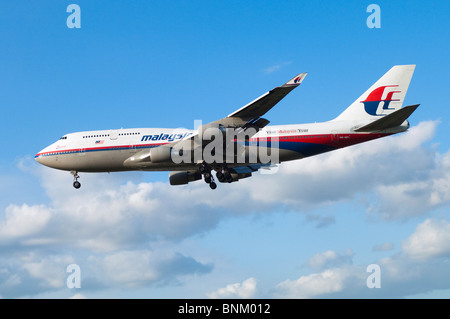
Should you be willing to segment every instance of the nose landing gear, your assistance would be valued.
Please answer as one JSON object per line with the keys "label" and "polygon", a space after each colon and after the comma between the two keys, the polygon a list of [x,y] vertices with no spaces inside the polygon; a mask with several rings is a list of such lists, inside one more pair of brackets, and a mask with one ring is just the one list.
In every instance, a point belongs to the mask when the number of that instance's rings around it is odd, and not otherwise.
{"label": "nose landing gear", "polygon": [[79,189],[81,187],[81,183],[79,182],[78,181],[79,176],[77,172],[78,171],[71,171],[70,173],[73,175],[74,179],[73,186],[75,189]]}

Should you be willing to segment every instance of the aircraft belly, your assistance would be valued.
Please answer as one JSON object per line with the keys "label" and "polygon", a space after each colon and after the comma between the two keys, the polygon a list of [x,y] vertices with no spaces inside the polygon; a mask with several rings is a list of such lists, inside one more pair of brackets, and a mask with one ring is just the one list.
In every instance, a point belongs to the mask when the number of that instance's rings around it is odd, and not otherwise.
{"label": "aircraft belly", "polygon": [[123,166],[123,161],[130,156],[131,156],[137,151],[111,150],[106,151],[88,152],[80,152],[72,154],[58,155],[58,161],[52,164],[54,168],[65,170],[72,170],[80,172],[100,172],[123,171],[130,170]]}
{"label": "aircraft belly", "polygon": [[280,142],[280,161],[286,161],[299,159],[323,153],[334,150],[336,148],[326,144],[313,143],[291,142]]}
{"label": "aircraft belly", "polygon": [[279,162],[289,161],[296,160],[315,155],[330,151],[337,148],[326,144],[313,143],[297,142],[279,142],[278,147],[278,152]]}

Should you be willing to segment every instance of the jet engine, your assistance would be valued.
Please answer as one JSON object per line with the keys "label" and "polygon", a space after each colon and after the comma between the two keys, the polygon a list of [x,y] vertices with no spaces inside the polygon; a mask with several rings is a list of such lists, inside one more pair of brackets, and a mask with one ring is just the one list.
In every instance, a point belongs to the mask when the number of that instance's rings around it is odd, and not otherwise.
{"label": "jet engine", "polygon": [[170,172],[169,176],[170,184],[173,185],[182,185],[187,184],[194,181],[199,180],[202,178],[202,174],[198,172],[178,171],[174,171],[176,172]]}

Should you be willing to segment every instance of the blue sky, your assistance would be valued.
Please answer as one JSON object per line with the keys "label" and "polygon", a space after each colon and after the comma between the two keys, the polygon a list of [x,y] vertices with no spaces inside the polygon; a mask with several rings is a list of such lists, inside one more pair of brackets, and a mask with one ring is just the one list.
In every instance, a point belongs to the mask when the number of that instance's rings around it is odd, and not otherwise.
{"label": "blue sky", "polygon": [[[212,298],[219,297],[242,298],[405,298],[450,297],[449,263],[450,251],[450,169],[449,110],[445,96],[448,86],[449,26],[446,22],[450,3],[439,1],[376,1],[381,9],[381,29],[369,29],[366,24],[368,1],[281,1],[76,1],[81,9],[81,29],[68,29],[66,7],[73,2],[43,0],[22,2],[2,1],[0,13],[0,102],[2,106],[0,177],[0,297],[97,298]],[[422,105],[410,118],[411,130],[407,133],[307,159],[283,164],[276,175],[261,175],[229,185],[220,185],[213,193],[203,182],[181,187],[169,187],[167,173],[82,174],[83,188],[75,192],[70,174],[38,166],[33,155],[64,134],[77,131],[129,127],[193,127],[194,120],[212,121],[227,115],[300,72],[309,72],[305,82],[266,115],[274,125],[332,120],[395,64],[417,64],[405,103]],[[82,288],[69,290],[66,285],[66,266],[73,263],[80,265]],[[374,263],[381,266],[381,289],[366,288],[367,266]]]}

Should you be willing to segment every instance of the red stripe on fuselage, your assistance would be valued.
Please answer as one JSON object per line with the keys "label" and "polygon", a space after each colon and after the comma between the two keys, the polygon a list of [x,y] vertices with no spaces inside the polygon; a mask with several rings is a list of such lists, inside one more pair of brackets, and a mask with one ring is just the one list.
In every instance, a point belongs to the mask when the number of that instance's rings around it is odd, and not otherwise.
{"label": "red stripe on fuselage", "polygon": [[[268,137],[250,138],[249,142],[280,142],[303,143],[308,143],[325,145],[337,148],[341,148],[360,143],[386,136],[391,135],[392,134],[368,133],[349,133],[347,134],[325,134],[303,135]],[[49,156],[62,155],[85,152],[100,151],[106,151],[119,150],[151,148],[167,144],[169,143],[158,143],[156,144],[147,144],[125,145],[106,146],[100,147],[82,148],[45,152],[36,154],[35,157],[44,156]]]}

